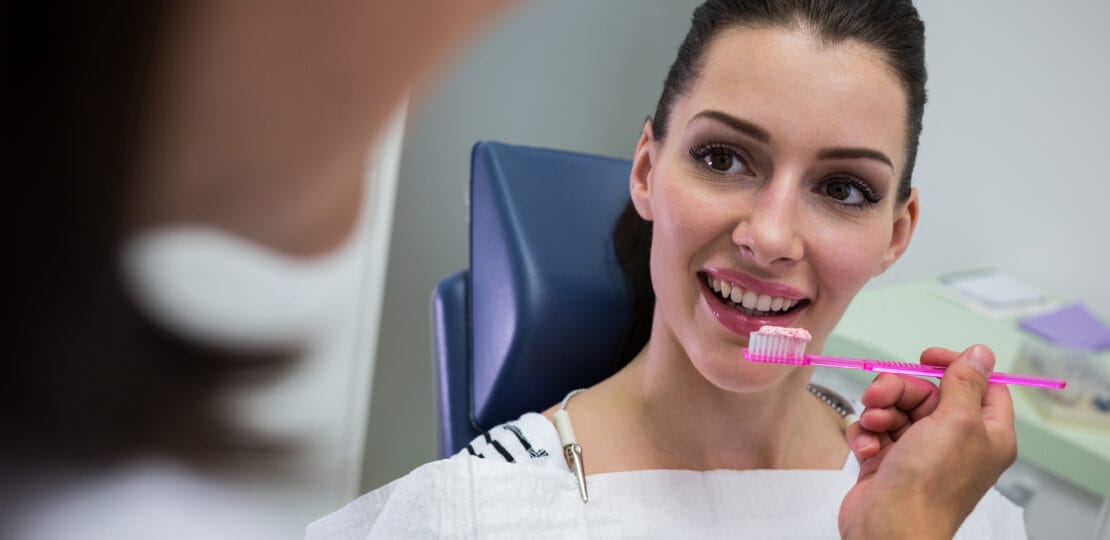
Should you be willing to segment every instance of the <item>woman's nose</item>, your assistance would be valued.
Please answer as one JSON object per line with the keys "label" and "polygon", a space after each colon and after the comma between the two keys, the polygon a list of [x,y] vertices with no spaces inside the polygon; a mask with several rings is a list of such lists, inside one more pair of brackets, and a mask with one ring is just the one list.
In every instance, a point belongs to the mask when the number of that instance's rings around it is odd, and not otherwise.
{"label": "woman's nose", "polygon": [[762,266],[779,266],[800,260],[803,254],[803,242],[798,233],[799,201],[796,186],[788,186],[789,182],[776,182],[772,181],[754,193],[751,204],[747,206],[745,215],[741,217],[732,232],[732,239],[742,256]]}

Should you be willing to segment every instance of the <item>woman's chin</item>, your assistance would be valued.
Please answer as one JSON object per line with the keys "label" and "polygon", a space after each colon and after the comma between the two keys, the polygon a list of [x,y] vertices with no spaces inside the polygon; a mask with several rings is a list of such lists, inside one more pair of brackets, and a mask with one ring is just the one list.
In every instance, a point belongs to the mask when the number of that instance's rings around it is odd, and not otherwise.
{"label": "woman's chin", "polygon": [[724,390],[737,393],[749,393],[764,390],[778,386],[790,377],[799,367],[789,365],[752,362],[744,359],[740,352],[733,355],[721,355],[708,362],[703,362],[696,366],[699,372],[713,385]]}

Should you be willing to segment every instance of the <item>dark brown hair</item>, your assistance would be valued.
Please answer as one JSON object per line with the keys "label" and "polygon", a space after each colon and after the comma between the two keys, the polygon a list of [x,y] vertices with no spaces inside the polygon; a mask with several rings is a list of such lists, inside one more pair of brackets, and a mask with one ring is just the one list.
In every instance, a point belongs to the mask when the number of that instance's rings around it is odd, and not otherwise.
{"label": "dark brown hair", "polygon": [[237,457],[268,454],[275,445],[247,434],[234,425],[223,405],[229,387],[271,377],[290,357],[283,354],[242,355],[187,342],[154,324],[133,305],[122,276],[119,259],[126,226],[125,204],[133,182],[134,163],[153,84],[153,74],[173,2],[110,1],[67,5],[24,3],[5,19],[13,27],[13,96],[8,104],[11,121],[5,123],[12,152],[5,228],[13,276],[5,281],[5,298],[15,316],[6,333],[4,372],[0,380],[0,456],[3,462],[73,466],[100,465],[157,453],[197,465],[228,464]]}
{"label": "dark brown hair", "polygon": [[[831,45],[849,41],[857,41],[878,50],[886,59],[892,72],[899,78],[907,95],[906,164],[898,189],[898,202],[908,200],[926,100],[925,84],[927,77],[924,55],[924,26],[911,0],[709,0],[694,10],[691,26],[669,71],[651,124],[654,137],[662,141],[666,135],[672,106],[696,81],[702,67],[705,52],[718,34],[726,29],[770,27],[797,29],[810,32],[823,42]],[[632,359],[645,345],[650,335],[655,299],[650,277],[651,223],[641,219],[630,202],[624,209],[613,230],[614,249],[621,264],[631,300],[633,316],[632,327],[614,367],[619,368]]]}

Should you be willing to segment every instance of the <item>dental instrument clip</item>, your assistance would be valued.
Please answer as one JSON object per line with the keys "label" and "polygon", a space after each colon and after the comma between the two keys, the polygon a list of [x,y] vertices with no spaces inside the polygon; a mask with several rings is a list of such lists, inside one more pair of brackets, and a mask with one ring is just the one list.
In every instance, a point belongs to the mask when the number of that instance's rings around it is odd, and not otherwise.
{"label": "dental instrument clip", "polygon": [[564,456],[569,469],[575,474],[581,498],[584,503],[589,500],[586,484],[581,446],[576,441],[569,415],[566,410],[567,405],[570,398],[585,389],[578,389],[568,393],[563,400],[559,409],[554,414],[554,423],[558,433],[563,450]]}

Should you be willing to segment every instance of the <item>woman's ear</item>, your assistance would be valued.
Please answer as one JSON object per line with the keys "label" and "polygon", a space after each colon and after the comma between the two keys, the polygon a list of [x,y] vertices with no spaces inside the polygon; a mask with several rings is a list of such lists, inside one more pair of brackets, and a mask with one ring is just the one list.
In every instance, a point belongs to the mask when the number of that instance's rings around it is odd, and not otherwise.
{"label": "woman's ear", "polygon": [[653,176],[656,148],[655,140],[653,136],[651,121],[649,118],[645,123],[634,154],[630,176],[630,194],[633,205],[640,217],[647,221],[652,221],[652,215],[651,200],[653,184]]}
{"label": "woman's ear", "polygon": [[907,249],[915,229],[919,213],[919,197],[917,188],[911,188],[911,194],[907,200],[896,213],[892,228],[891,240],[880,267],[879,274],[885,272],[894,262],[898,260]]}

